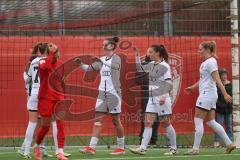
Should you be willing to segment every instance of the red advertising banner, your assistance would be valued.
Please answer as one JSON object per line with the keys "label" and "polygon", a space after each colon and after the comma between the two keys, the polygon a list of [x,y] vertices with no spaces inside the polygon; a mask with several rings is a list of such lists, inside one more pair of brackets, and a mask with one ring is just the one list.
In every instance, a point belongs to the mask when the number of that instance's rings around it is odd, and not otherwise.
{"label": "red advertising banner", "polygon": [[[121,117],[125,130],[125,135],[134,135],[139,133],[140,129],[140,113],[141,115],[140,91],[136,91],[139,86],[134,86],[133,79],[130,75],[135,75],[135,58],[130,46],[135,46],[140,52],[143,57],[148,47],[153,44],[161,44],[165,45],[170,55],[169,62],[171,66],[174,85],[173,96],[173,112],[172,121],[177,133],[194,133],[194,127],[193,120],[195,104],[198,92],[196,91],[188,96],[184,92],[185,87],[194,83],[199,79],[199,68],[201,60],[197,52],[199,44],[203,41],[216,41],[217,47],[218,64],[219,68],[224,67],[228,70],[231,76],[231,48],[230,37],[120,37],[120,44],[116,51],[121,56],[122,60],[121,83],[123,100]],[[73,58],[77,56],[87,56],[98,57],[102,56],[102,42],[105,37],[81,37],[75,36],[53,37],[35,37],[15,36],[13,37],[0,37],[0,98],[1,102],[0,123],[0,137],[15,137],[24,136],[25,130],[27,125],[28,117],[27,109],[26,105],[27,99],[24,87],[23,72],[30,55],[29,49],[36,43],[42,41],[55,43],[59,47],[60,57],[66,63]],[[66,83],[75,86],[83,86],[91,88],[83,93],[79,89],[76,95],[67,94],[67,99],[71,99],[74,101],[70,109],[76,117],[71,120],[66,122],[66,135],[91,135],[93,120],[91,119],[80,121],[78,116],[82,116],[89,111],[94,109],[97,97],[96,95],[100,76],[97,72],[89,73],[85,73],[79,69],[74,69],[67,78]],[[110,135],[116,133],[111,121],[111,117],[106,116],[104,121],[103,134]],[[159,133],[165,132],[160,126]],[[210,132],[207,126],[205,131]]]}

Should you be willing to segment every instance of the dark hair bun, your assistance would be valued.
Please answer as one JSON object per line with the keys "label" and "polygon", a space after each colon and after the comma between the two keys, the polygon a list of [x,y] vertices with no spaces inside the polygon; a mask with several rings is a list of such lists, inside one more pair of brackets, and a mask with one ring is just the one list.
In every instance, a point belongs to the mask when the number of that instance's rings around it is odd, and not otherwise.
{"label": "dark hair bun", "polygon": [[118,43],[119,41],[119,37],[114,37],[112,38],[115,43]]}

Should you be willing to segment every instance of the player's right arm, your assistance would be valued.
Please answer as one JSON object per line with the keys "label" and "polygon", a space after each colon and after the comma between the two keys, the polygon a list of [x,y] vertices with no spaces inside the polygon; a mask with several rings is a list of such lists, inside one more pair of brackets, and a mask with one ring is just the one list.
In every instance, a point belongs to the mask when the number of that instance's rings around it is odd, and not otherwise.
{"label": "player's right arm", "polygon": [[141,60],[138,50],[137,51],[136,47],[132,47],[134,54],[135,52],[136,62],[136,66],[137,72],[149,72],[149,69],[151,64],[149,63],[147,63],[144,65],[141,64]]}
{"label": "player's right arm", "polygon": [[190,86],[184,89],[184,91],[187,95],[188,94],[193,90],[198,88],[199,86],[199,81]]}
{"label": "player's right arm", "polygon": [[74,61],[78,64],[81,69],[87,72],[90,71],[100,70],[102,66],[102,62],[98,61],[96,61],[90,65],[84,64],[81,60],[81,59],[77,57],[77,58],[74,59]]}

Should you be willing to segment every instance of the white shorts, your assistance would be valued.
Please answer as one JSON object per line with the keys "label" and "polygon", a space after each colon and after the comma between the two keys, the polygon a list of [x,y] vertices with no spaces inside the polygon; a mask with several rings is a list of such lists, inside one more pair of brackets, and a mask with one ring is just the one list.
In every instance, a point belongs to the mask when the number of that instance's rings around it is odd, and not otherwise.
{"label": "white shorts", "polygon": [[27,104],[27,109],[30,111],[37,111],[38,109],[38,95],[36,94],[31,94],[33,95],[29,96]]}
{"label": "white shorts", "polygon": [[170,97],[167,97],[164,104],[162,105],[159,104],[159,98],[149,97],[148,103],[146,109],[146,111],[144,112],[149,113],[156,113],[159,115],[157,116],[171,115],[172,113],[172,105]]}
{"label": "white shorts", "polygon": [[98,112],[104,113],[117,114],[121,113],[121,91],[117,91],[109,93],[107,92],[100,91],[96,102],[95,111]]}
{"label": "white shorts", "polygon": [[214,109],[216,109],[216,104],[218,97],[217,93],[213,93],[215,92],[211,93],[203,92],[204,93],[200,93],[196,102],[196,106],[199,108],[203,108],[202,109],[210,111],[212,109],[216,110]]}

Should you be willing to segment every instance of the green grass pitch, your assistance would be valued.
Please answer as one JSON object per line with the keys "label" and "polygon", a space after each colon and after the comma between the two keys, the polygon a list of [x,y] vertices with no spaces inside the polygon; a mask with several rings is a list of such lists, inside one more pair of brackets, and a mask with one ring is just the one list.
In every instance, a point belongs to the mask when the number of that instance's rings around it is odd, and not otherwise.
{"label": "green grass pitch", "polygon": [[[75,148],[69,148],[65,150],[67,152],[73,154],[71,155],[73,156],[69,157],[69,160],[87,160],[85,159],[94,160],[146,160],[172,160],[170,159],[179,160],[240,160],[240,150],[237,149],[232,152],[233,153],[228,155],[224,154],[223,155],[224,149],[225,148],[216,148],[218,149],[210,148],[204,148],[200,150],[200,155],[194,156],[188,156],[184,155],[184,152],[188,150],[186,149],[178,149],[178,151],[177,155],[173,156],[166,156],[162,153],[169,151],[165,148],[157,148],[149,149],[147,153],[147,155],[142,156],[133,154],[129,152],[128,148],[125,150],[127,151],[125,155],[112,155],[108,154],[111,153],[112,149],[101,148],[97,148],[97,152],[96,155],[84,155],[78,152],[78,148],[74,147]],[[12,149],[0,149],[0,160],[19,160],[23,159],[17,152],[17,148],[16,150]],[[53,160],[57,158],[55,158],[44,158],[44,160]],[[54,154],[54,152],[50,150],[49,153]],[[32,154],[30,155],[33,156]],[[31,158],[34,159],[33,157]]]}

